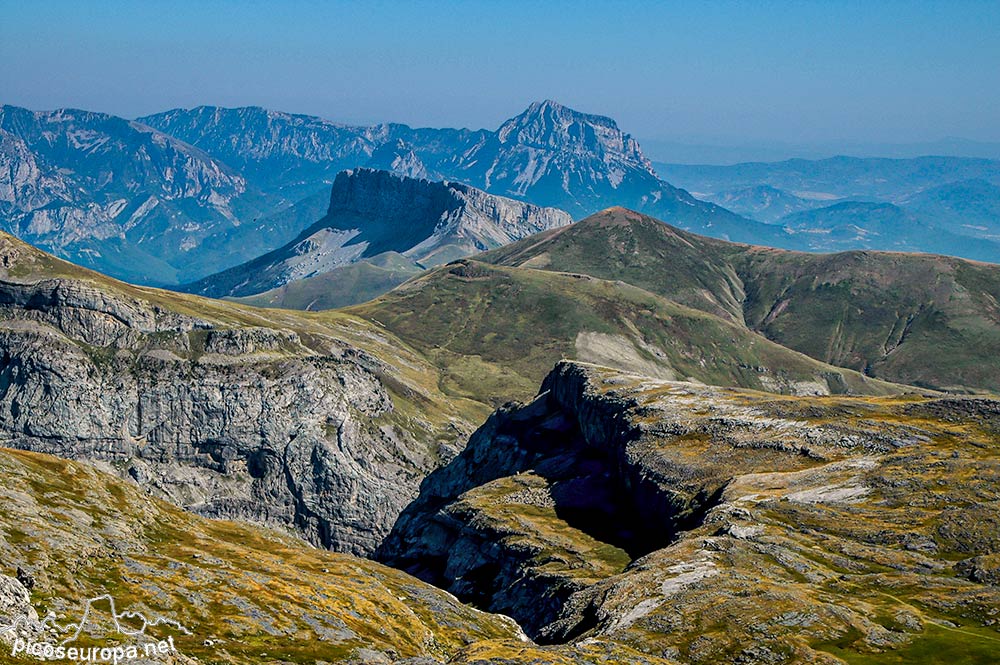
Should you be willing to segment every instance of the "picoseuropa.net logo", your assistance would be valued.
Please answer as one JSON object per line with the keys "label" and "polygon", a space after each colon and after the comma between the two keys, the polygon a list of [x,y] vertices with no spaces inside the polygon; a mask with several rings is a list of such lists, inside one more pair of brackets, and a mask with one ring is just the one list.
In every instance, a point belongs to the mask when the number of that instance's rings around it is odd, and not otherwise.
{"label": "picoseuropa.net logo", "polygon": [[[60,624],[52,611],[41,622],[24,615],[5,622],[0,619],[0,636],[14,637],[10,642],[11,656],[49,661],[63,660],[117,664],[141,658],[151,658],[177,653],[173,635],[157,640],[146,634],[147,629],[159,626],[166,626],[177,632],[188,636],[192,634],[179,622],[162,617],[148,618],[141,612],[117,611],[115,599],[107,594],[86,600],[80,621]],[[129,643],[107,646],[85,646],[74,644],[93,624],[96,606],[106,602],[112,630],[126,639],[120,640]],[[67,636],[59,641],[49,641],[31,637],[25,634]]]}

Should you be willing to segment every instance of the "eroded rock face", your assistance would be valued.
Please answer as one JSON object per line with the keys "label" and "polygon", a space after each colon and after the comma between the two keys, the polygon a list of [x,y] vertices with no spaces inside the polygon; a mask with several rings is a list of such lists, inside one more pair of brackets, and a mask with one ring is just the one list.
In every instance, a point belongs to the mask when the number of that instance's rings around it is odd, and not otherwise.
{"label": "eroded rock face", "polygon": [[368,553],[380,542],[399,511],[414,497],[420,479],[439,452],[392,423],[394,405],[379,375],[392,373],[374,356],[335,339],[311,340],[307,347],[295,331],[244,324],[224,324],[169,309],[76,280],[52,279],[31,282],[7,279],[0,282],[0,431],[3,445],[78,459],[95,460],[174,502],[205,515],[258,521],[298,529],[315,544],[351,553]]}
{"label": "eroded rock face", "polygon": [[[243,175],[189,145],[134,121],[99,113],[68,109],[40,113],[0,104],[0,215],[5,230],[85,264],[125,278],[150,283],[176,283],[181,275],[189,279],[224,260],[243,260],[255,254],[254,247],[270,230],[250,220],[269,209],[264,195],[251,189]],[[281,231],[273,241],[283,242],[295,232]],[[205,262],[205,249],[214,248],[217,253]]]}
{"label": "eroded rock face", "polygon": [[[564,361],[547,378],[538,399],[526,406],[510,405],[495,413],[453,462],[430,475],[379,551],[380,557],[483,607],[512,615],[537,642],[577,645],[611,643],[687,663],[840,662],[833,654],[918,649],[924,639],[958,640],[975,654],[989,654],[1000,634],[1000,593],[996,584],[1000,476],[997,402],[985,399],[790,397],[649,379]],[[967,627],[966,632],[929,636],[927,625]]]}

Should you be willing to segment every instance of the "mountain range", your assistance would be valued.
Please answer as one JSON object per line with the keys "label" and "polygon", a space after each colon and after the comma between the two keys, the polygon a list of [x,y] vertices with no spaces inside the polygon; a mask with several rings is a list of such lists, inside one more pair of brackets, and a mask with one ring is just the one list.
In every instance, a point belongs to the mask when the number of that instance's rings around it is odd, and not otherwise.
{"label": "mountain range", "polygon": [[816,161],[798,159],[772,163],[750,163],[721,166],[657,164],[657,168],[696,193],[699,198],[722,205],[744,216],[779,226],[795,238],[778,245],[783,247],[823,252],[851,249],[873,249],[927,252],[997,262],[1000,251],[1000,160],[944,157],[923,157],[912,159],[890,159],[838,157]]}
{"label": "mountain range", "polygon": [[550,101],[534,104],[494,132],[444,129],[413,129],[401,124],[354,128],[316,118],[249,108],[176,110],[131,121],[102,114],[68,110],[42,113],[4,106],[2,125],[3,220],[9,231],[85,265],[140,283],[175,284],[202,278],[212,269],[229,268],[288,242],[323,216],[336,173],[349,168],[368,167],[391,170],[410,176],[465,183],[485,191],[541,205],[561,207],[577,218],[616,203],[641,208],[681,226],[740,240],[781,242],[782,231],[760,225],[698,200],[658,179],[635,141],[607,118],[579,113]]}
{"label": "mountain range", "polygon": [[200,149],[237,169],[261,189],[281,191],[289,200],[298,199],[331,184],[339,171],[363,166],[401,171],[409,175],[441,177],[447,170],[445,164],[455,159],[455,155],[471,148],[489,132],[452,129],[415,129],[399,124],[386,124],[363,127],[341,124],[315,117],[273,111],[257,107],[225,108],[203,106],[192,109],[179,109],[139,118],[138,122],[154,127]]}
{"label": "mountain range", "polygon": [[217,255],[251,256],[267,245],[273,232],[263,225],[242,224],[259,213],[264,199],[250,189],[241,175],[197,149],[136,122],[102,114],[70,110],[42,114],[4,105],[0,110],[0,218],[6,230],[71,259],[139,282],[176,282],[179,274],[205,272],[206,248],[213,248]]}
{"label": "mountain range", "polygon": [[980,179],[1000,185],[1000,160],[972,158],[927,156],[907,159],[865,158],[840,156],[818,160],[794,159],[776,162],[749,162],[729,166],[656,163],[655,167],[660,175],[679,186],[699,194],[710,195],[739,188],[766,185],[806,198],[831,200],[845,198],[899,203],[929,188],[965,180]]}
{"label": "mountain range", "polygon": [[330,182],[338,170],[362,166],[399,171],[405,175],[466,183],[489,193],[565,210],[577,219],[612,205],[629,205],[682,226],[744,240],[757,233],[761,241],[780,236],[780,232],[757,225],[710,204],[706,204],[659,179],[634,138],[620,130],[611,118],[579,112],[550,100],[530,104],[522,113],[505,121],[497,130],[414,129],[400,124],[351,127],[304,116],[276,113],[255,108],[237,109],[197,108],[189,111],[180,109],[139,119],[144,123],[184,140],[248,174],[248,179],[265,187],[289,188]]}
{"label": "mountain range", "polygon": [[[963,221],[972,221],[970,216],[961,221],[962,231],[979,231],[979,236],[951,232],[948,223],[954,220],[944,215],[931,216],[889,203],[875,202],[844,201],[830,206],[815,208],[787,215],[776,222],[788,231],[797,235],[803,248],[812,251],[832,251],[854,249],[875,249],[914,252],[921,251],[988,261],[995,260],[1000,254],[1000,236],[995,236],[996,240],[984,238],[990,227],[980,225],[973,229]],[[938,226],[943,221],[947,226]]]}
{"label": "mountain range", "polygon": [[[487,193],[566,211],[576,220],[612,205],[623,205],[691,231],[734,241],[816,251],[869,247],[952,253],[977,259],[996,260],[995,246],[964,242],[966,236],[995,240],[1000,167],[992,160],[930,157],[905,160],[839,158],[715,167],[651,164],[636,141],[609,118],[578,112],[552,101],[536,102],[494,130],[412,128],[401,124],[354,126],[253,107],[178,109],[133,120],[83,111],[34,112],[5,105],[0,114],[0,223],[10,232],[76,262],[134,282],[164,285],[188,284],[255,259],[293,241],[328,213],[331,187],[340,171],[361,168],[386,170],[417,179],[463,183]],[[846,201],[894,203],[923,218],[923,225],[906,237],[802,232],[783,223],[788,215]],[[379,281],[387,276],[368,263],[359,269]],[[944,244],[934,235],[938,230],[962,237]],[[873,224],[855,214],[854,226],[871,231]],[[332,302],[356,302],[360,298],[349,294]],[[696,192],[697,198],[666,180]]]}
{"label": "mountain range", "polygon": [[823,200],[805,198],[766,184],[759,184],[752,186],[718,192],[713,194],[700,196],[706,199],[746,217],[769,223],[779,223],[784,216],[825,205]]}
{"label": "mountain range", "polygon": [[0,570],[0,606],[31,616],[33,599],[62,612],[102,590],[192,627],[198,639],[179,639],[186,659],[197,662],[502,663],[795,663],[990,662],[995,654],[1000,552],[996,452],[1000,383],[1000,265],[942,255],[997,259],[1000,172],[989,159],[835,160],[726,167],[655,167],[615,121],[548,102],[534,103],[494,131],[347,125],[255,108],[174,110],[135,121],[82,111],[0,110],[0,220],[0,326],[1,560],[22,570]]}
{"label": "mountain range", "polygon": [[[612,365],[655,376],[739,384],[748,387],[811,392],[872,391],[852,375],[784,354],[789,347],[817,361],[888,381],[953,391],[998,390],[993,352],[1000,347],[1000,323],[995,306],[1000,297],[1000,269],[993,265],[931,255],[854,251],[827,255],[743,245],[692,234],[641,214],[616,207],[567,226],[560,225],[500,248],[417,275],[424,266],[393,250],[240,300],[248,304],[320,309],[376,299],[348,310],[388,329],[435,360],[461,394],[481,397],[484,381],[531,390],[545,367],[565,357]],[[836,238],[854,207],[867,221],[884,219],[877,232],[905,244],[921,223],[891,204],[847,203],[787,217],[787,224],[806,237],[828,223],[826,234]],[[261,262],[218,276],[267,280],[294,260],[314,254],[293,244],[272,263]],[[341,178],[388,182],[399,187],[444,187],[372,170]],[[939,243],[962,243],[971,254],[980,251],[984,242],[937,231],[933,233]],[[859,227],[848,227],[847,247],[855,244]],[[714,338],[710,357],[697,350]],[[348,211],[343,218],[357,220],[358,211]],[[405,287],[388,292],[411,277]],[[778,369],[775,374],[751,368]]]}
{"label": "mountain range", "polygon": [[997,241],[1000,240],[1000,182],[992,182],[978,178],[947,183],[924,190],[903,203],[904,206],[917,212],[943,226],[954,229],[960,229],[963,234]]}

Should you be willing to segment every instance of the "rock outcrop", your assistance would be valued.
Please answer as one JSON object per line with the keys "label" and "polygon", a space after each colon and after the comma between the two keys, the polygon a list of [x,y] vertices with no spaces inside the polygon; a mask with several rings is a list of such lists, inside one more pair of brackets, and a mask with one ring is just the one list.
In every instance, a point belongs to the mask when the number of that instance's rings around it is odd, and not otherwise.
{"label": "rock outcrop", "polygon": [[435,182],[372,169],[362,168],[339,173],[334,182],[327,215],[285,246],[251,261],[211,276],[186,287],[187,291],[209,296],[247,296],[273,289],[294,281],[320,276],[342,267],[391,252],[402,255],[416,266],[433,266],[499,246],[545,230],[567,225],[572,221],[567,213],[551,208],[543,208],[490,194],[459,183]]}
{"label": "rock outcrop", "polygon": [[613,644],[688,663],[748,663],[841,662],[833,656],[888,651],[917,654],[932,640],[944,651],[957,645],[978,657],[996,648],[1000,589],[995,584],[1000,467],[997,463],[998,403],[983,399],[788,397],[654,380],[576,363],[562,363],[548,376],[537,399],[525,406],[510,405],[495,413],[454,461],[430,475],[379,551],[381,558],[486,609],[511,614],[537,642],[560,644]]}
{"label": "rock outcrop", "polygon": [[[472,644],[496,639],[524,644],[514,621],[464,606],[448,594],[400,572],[368,560],[314,548],[295,537],[255,525],[202,518],[144,494],[141,487],[83,464],[29,452],[0,449],[0,570],[0,662],[32,662],[10,658],[13,638],[78,646],[140,645],[171,637],[177,653],[152,661],[174,665],[318,662],[439,665]],[[18,567],[31,570],[36,579],[34,599],[16,579],[4,575]],[[110,612],[120,615],[131,635],[123,634]],[[3,630],[15,619],[21,619],[15,632]],[[72,639],[79,621],[80,640]]]}
{"label": "rock outcrop", "polygon": [[[4,270],[0,280],[0,441],[2,445],[98,462],[154,492],[203,515],[251,520],[297,529],[315,544],[351,553],[369,553],[381,540],[398,513],[414,496],[421,477],[447,456],[466,426],[460,418],[445,414],[434,424],[434,398],[405,378],[406,372],[421,371],[419,360],[397,356],[408,367],[400,369],[344,338],[353,338],[377,351],[397,344],[371,334],[357,321],[339,328],[337,323],[285,317],[272,323],[253,310],[118,283],[56,261],[6,236],[0,239]],[[396,406],[416,398],[426,407],[420,417],[401,417]]]}
{"label": "rock outcrop", "polygon": [[37,612],[32,605],[29,590],[16,578],[0,574],[0,648],[9,647],[17,640],[35,639],[39,634],[41,629]]}

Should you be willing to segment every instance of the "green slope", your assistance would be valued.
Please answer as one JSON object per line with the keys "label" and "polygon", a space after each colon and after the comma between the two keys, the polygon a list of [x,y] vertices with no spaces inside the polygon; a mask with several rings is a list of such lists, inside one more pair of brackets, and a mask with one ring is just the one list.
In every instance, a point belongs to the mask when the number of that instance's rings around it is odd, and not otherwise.
{"label": "green slope", "polygon": [[668,300],[633,285],[581,275],[492,265],[465,259],[425,274],[372,302],[343,310],[376,322],[430,359],[444,373],[444,391],[478,400],[500,401],[531,396],[540,380],[559,358],[579,359],[650,376],[800,393],[841,392],[880,394],[899,391],[897,387],[824,364],[773,343],[739,325]]}
{"label": "green slope", "polygon": [[680,231],[649,217],[615,207],[566,228],[541,234],[482,255],[477,259],[501,265],[583,273],[600,278],[628,282],[691,307],[722,316],[821,361],[861,371],[880,379],[956,391],[1000,391],[1000,266],[934,255],[859,251],[828,255],[802,253],[729,243]]}
{"label": "green slope", "polygon": [[603,279],[623,281],[689,306],[742,323],[741,302],[743,296],[739,277],[727,259],[745,246],[700,236],[673,227],[653,218],[622,208],[611,208],[568,227],[545,232],[478,256],[478,260],[494,264],[587,274]]}
{"label": "green slope", "polygon": [[385,293],[420,272],[422,268],[411,260],[395,252],[386,252],[370,259],[337,268],[315,276],[293,281],[280,287],[257,294],[231,300],[259,307],[273,307],[316,311],[343,307],[367,301]]}
{"label": "green slope", "polygon": [[[157,639],[174,636],[179,652],[202,663],[274,663],[357,662],[372,651],[395,653],[399,657],[433,657],[447,659],[473,641],[517,637],[518,631],[511,621],[463,606],[451,596],[401,572],[364,559],[314,548],[295,538],[260,526],[202,518],[145,495],[139,487],[101,472],[88,465],[39,454],[0,448],[1,495],[4,507],[0,514],[0,574],[12,576],[20,566],[36,579],[31,601],[40,617],[53,610],[66,621],[79,619],[88,599],[110,593],[119,611],[138,611],[150,618],[160,616],[181,623],[190,634],[159,627],[148,630]],[[108,647],[106,638],[89,645],[87,630],[78,645]],[[0,659],[7,663],[8,647],[0,639]],[[94,604],[99,613],[109,608]],[[111,641],[122,638],[110,632]]]}

